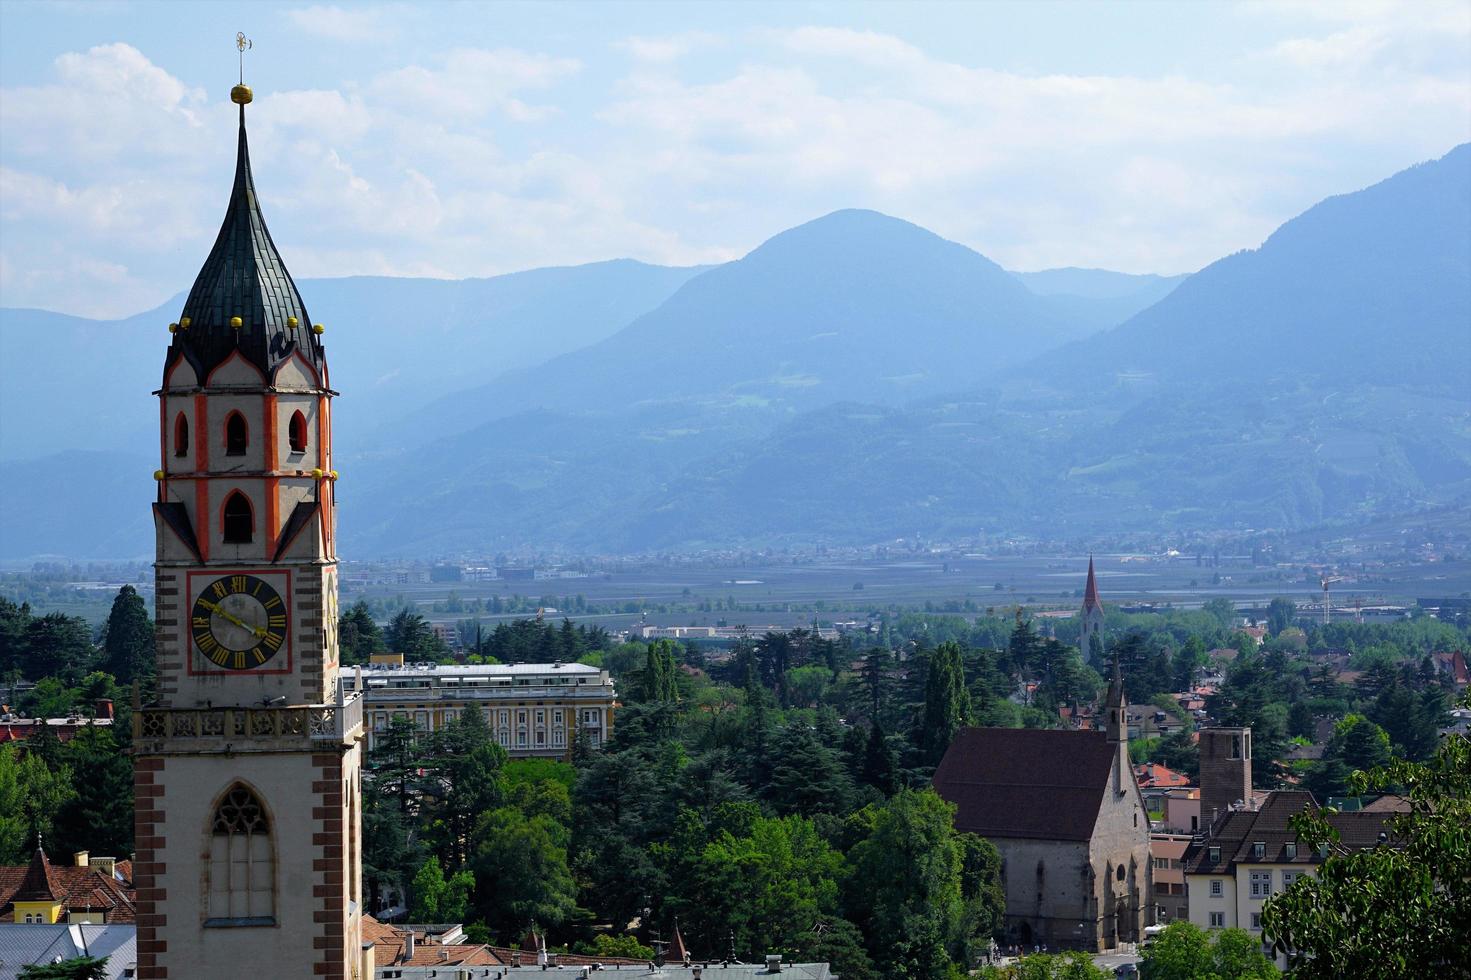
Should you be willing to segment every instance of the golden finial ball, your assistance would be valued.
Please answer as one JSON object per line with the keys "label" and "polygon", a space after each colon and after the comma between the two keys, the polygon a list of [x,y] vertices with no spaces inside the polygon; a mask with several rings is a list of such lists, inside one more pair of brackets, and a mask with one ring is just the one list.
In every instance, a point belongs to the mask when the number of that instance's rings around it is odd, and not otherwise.
{"label": "golden finial ball", "polygon": [[191,318],[185,315],[179,322],[180,329],[188,329],[191,324]]}
{"label": "golden finial ball", "polygon": [[176,333],[179,329],[179,323],[171,323],[168,325],[168,329],[171,334]]}
{"label": "golden finial ball", "polygon": [[162,481],[165,475],[163,470],[155,470],[153,475],[156,481]]}
{"label": "golden finial ball", "polygon": [[325,329],[324,324],[318,323],[313,325],[313,332],[318,335],[324,334]]}
{"label": "golden finial ball", "polygon": [[288,316],[287,321],[287,326],[290,328],[296,328],[299,324],[298,318],[294,316]]}
{"label": "golden finial ball", "polygon": [[242,318],[238,316],[230,317],[229,325],[230,323],[231,328],[238,330],[243,326],[243,322]]}
{"label": "golden finial ball", "polygon": [[314,479],[320,480],[323,476],[324,472],[321,468],[314,468],[311,472]]}
{"label": "golden finial ball", "polygon": [[330,479],[334,481],[338,479],[338,471],[332,469],[329,474]]}
{"label": "golden finial ball", "polygon": [[253,93],[250,87],[242,84],[232,87],[230,97],[232,102],[241,106],[251,103],[253,99]]}

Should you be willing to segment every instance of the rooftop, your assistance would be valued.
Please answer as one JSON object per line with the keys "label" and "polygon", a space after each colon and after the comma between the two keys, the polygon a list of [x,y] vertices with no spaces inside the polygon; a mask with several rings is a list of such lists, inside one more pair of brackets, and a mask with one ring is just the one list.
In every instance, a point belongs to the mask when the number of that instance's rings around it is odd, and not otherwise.
{"label": "rooftop", "polygon": [[988,837],[1060,840],[1089,840],[1098,816],[1115,751],[1104,732],[1027,729],[965,728],[958,733],[934,774],[933,785],[940,796],[957,806],[955,829]]}

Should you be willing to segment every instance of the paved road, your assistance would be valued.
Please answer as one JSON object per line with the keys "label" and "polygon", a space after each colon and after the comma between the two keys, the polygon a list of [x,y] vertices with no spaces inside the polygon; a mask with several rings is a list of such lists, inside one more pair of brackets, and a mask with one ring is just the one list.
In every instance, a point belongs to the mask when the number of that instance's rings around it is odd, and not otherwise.
{"label": "paved road", "polygon": [[1139,954],[1132,952],[1111,952],[1094,956],[1093,961],[1099,968],[1111,973],[1119,966],[1125,963],[1140,963]]}

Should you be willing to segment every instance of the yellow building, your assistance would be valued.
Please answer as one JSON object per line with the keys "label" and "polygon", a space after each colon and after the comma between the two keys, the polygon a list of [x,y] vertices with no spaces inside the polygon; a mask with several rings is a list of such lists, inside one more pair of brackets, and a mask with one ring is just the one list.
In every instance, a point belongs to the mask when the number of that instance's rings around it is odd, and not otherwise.
{"label": "yellow building", "polygon": [[614,684],[607,671],[577,663],[448,666],[432,665],[370,665],[346,683],[355,691],[360,682],[365,692],[365,718],[369,731],[369,747],[395,716],[411,719],[424,732],[438,731],[469,708],[481,709],[496,739],[512,757],[570,758],[574,742],[579,733],[589,747],[599,747],[611,734],[615,701]]}

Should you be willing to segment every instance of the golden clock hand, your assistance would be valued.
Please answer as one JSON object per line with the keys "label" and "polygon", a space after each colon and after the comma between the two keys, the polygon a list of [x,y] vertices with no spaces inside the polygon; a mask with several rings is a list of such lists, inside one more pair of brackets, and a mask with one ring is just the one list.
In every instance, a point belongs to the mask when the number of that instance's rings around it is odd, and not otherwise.
{"label": "golden clock hand", "polygon": [[219,605],[200,598],[199,602],[211,611],[227,621],[250,632],[257,637],[263,637],[267,631],[262,627],[254,627],[229,612]]}

